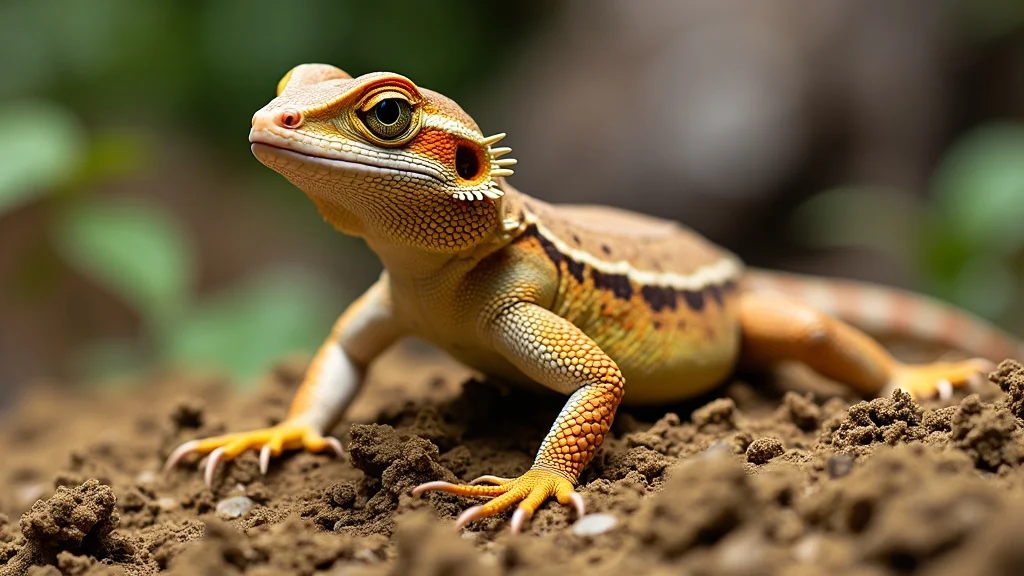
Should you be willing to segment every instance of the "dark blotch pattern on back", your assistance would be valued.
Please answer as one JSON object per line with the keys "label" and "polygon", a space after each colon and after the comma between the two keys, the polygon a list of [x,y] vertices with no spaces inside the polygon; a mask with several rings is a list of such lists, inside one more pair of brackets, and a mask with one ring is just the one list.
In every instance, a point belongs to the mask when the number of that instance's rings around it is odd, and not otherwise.
{"label": "dark blotch pattern on back", "polygon": [[576,261],[558,250],[554,243],[540,233],[535,224],[530,224],[525,231],[525,235],[537,238],[545,253],[553,263],[557,269],[561,270],[560,263],[564,262],[568,271],[578,282],[582,284],[584,280],[584,264]]}
{"label": "dark blotch pattern on back", "polygon": [[[634,287],[628,276],[624,274],[606,273],[586,265],[559,251],[553,242],[540,233],[535,224],[529,224],[524,235],[536,238],[547,256],[561,273],[563,262],[565,269],[579,284],[583,284],[588,268],[595,288],[610,291],[617,299],[630,300],[634,293]],[[709,299],[715,301],[719,307],[724,306],[726,293],[733,292],[739,288],[735,280],[730,279],[721,284],[712,284],[700,290],[677,290],[667,286],[649,285],[641,286],[639,291],[642,298],[652,311],[657,312],[667,309],[676,311],[680,297],[690,309],[699,312],[704,309]],[[608,253],[610,249],[602,244],[602,250]]]}
{"label": "dark blotch pattern on back", "polygon": [[670,287],[654,285],[643,286],[640,290],[641,295],[649,307],[656,313],[666,309],[676,310],[680,296],[689,308],[695,311],[703,311],[708,299],[712,299],[721,307],[725,305],[725,294],[736,289],[737,285],[734,280],[729,280],[721,285],[715,284],[710,285],[700,290],[676,290]]}
{"label": "dark blotch pattern on back", "polygon": [[724,305],[724,299],[723,288],[717,284],[713,284],[706,287],[705,289],[717,303],[720,306]]}
{"label": "dark blotch pattern on back", "polygon": [[566,264],[569,272],[581,285],[584,281],[584,271],[585,265],[570,258],[565,257]]}
{"label": "dark blotch pattern on back", "polygon": [[681,293],[688,306],[695,311],[700,311],[704,308],[705,302],[703,291],[683,290]]}
{"label": "dark blotch pattern on back", "polygon": [[656,313],[666,308],[676,310],[677,306],[677,301],[676,292],[673,288],[654,285],[646,285],[641,288],[641,295],[650,308]]}
{"label": "dark blotch pattern on back", "polygon": [[539,233],[536,225],[532,224],[527,227],[525,234],[527,236],[537,238],[545,253],[558,269],[560,263],[566,259],[566,256],[561,253],[551,241]]}
{"label": "dark blotch pattern on back", "polygon": [[611,291],[616,297],[625,300],[629,300],[633,294],[633,288],[627,276],[622,274],[608,274],[595,269],[591,269],[591,275],[593,279],[595,287]]}

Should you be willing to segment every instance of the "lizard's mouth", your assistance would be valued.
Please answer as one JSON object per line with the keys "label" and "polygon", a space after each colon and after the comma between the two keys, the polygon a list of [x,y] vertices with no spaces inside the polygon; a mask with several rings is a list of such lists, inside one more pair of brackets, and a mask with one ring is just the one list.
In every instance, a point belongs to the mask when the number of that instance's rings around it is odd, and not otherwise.
{"label": "lizard's mouth", "polygon": [[270,134],[264,131],[253,130],[250,134],[251,150],[260,161],[272,169],[277,169],[282,160],[290,162],[298,161],[303,163],[321,166],[333,171],[370,176],[405,176],[445,184],[445,178],[441,172],[427,166],[415,165],[398,161],[372,158],[356,153],[337,151],[327,151],[319,147]]}

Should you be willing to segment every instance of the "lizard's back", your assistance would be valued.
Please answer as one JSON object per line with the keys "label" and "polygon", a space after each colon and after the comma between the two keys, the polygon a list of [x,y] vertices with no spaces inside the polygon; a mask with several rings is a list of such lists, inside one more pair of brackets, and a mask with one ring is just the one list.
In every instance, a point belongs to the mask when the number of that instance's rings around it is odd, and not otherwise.
{"label": "lizard's back", "polygon": [[580,328],[616,361],[628,382],[625,402],[648,403],[689,397],[714,385],[732,371],[739,353],[740,336],[736,305],[737,283],[743,268],[736,257],[678,223],[613,208],[582,205],[550,205],[525,196],[519,196],[529,225],[517,244],[543,253],[557,273],[558,288],[551,309]]}

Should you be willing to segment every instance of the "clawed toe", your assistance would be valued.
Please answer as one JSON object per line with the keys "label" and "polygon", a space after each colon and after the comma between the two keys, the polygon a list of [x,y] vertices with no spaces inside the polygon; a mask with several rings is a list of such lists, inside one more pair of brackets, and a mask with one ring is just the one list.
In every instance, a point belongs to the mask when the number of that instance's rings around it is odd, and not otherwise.
{"label": "clawed toe", "polygon": [[575,509],[577,513],[577,517],[582,518],[585,514],[585,506],[584,501],[581,494],[575,491],[573,491],[568,497],[571,504]]}
{"label": "clawed toe", "polygon": [[217,468],[224,455],[225,450],[223,446],[214,450],[209,454],[205,468],[204,475],[204,481],[207,486],[212,487]]}
{"label": "clawed toe", "polygon": [[197,449],[199,442],[195,440],[183,443],[170,454],[165,462],[163,469],[165,473],[168,472],[178,464],[183,458]]}
{"label": "clawed toe", "polygon": [[532,469],[522,476],[510,479],[487,475],[477,478],[468,484],[463,485],[442,481],[434,481],[421,484],[412,490],[413,496],[419,496],[430,491],[439,491],[462,496],[475,496],[494,497],[485,504],[468,508],[456,519],[455,526],[460,530],[471,522],[497,514],[516,506],[510,524],[512,533],[516,534],[520,532],[543,502],[552,497],[556,498],[560,503],[573,506],[579,516],[583,516],[585,512],[583,497],[574,490],[573,483],[566,477],[556,472],[545,469]]}
{"label": "clawed toe", "polygon": [[508,478],[499,477],[492,475],[483,475],[472,480],[467,484],[472,485],[483,484],[502,485],[512,480]]}
{"label": "clawed toe", "polygon": [[525,523],[525,522],[533,515],[523,508],[517,508],[512,517],[510,524],[510,529],[513,534],[519,534],[521,531]]}
{"label": "clawed toe", "polygon": [[263,446],[260,451],[259,460],[259,465],[260,473],[265,476],[268,471],[270,462],[272,454],[269,444]]}
{"label": "clawed toe", "polygon": [[168,457],[164,466],[164,471],[168,472],[190,454],[209,454],[205,463],[203,477],[207,486],[212,486],[218,468],[222,462],[230,460],[249,450],[259,450],[259,468],[262,475],[268,472],[271,459],[281,454],[284,449],[302,448],[314,452],[329,451],[340,457],[344,452],[341,442],[336,438],[329,436],[322,436],[317,430],[306,424],[286,422],[276,427],[242,433],[185,442],[174,450]]}
{"label": "clawed toe", "polygon": [[481,504],[467,509],[456,519],[455,526],[456,530],[460,530],[470,523],[488,516],[489,514]]}
{"label": "clawed toe", "polygon": [[902,389],[916,399],[921,398],[937,397],[944,400],[952,397],[954,389],[982,381],[987,373],[994,368],[993,362],[983,359],[973,359],[959,362],[942,362],[920,365],[904,365],[897,369],[895,378],[890,384],[890,389]]}

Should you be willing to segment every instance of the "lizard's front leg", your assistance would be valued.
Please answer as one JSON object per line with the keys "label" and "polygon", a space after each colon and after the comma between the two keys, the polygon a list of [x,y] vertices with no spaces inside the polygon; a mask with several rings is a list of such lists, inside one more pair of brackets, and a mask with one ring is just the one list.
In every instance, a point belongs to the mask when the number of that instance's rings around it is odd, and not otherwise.
{"label": "lizard's front leg", "polygon": [[444,482],[430,482],[413,489],[414,496],[433,489],[468,496],[492,496],[492,500],[483,505],[469,508],[456,521],[458,527],[518,505],[512,519],[512,531],[517,532],[543,502],[553,496],[562,504],[573,504],[582,516],[583,502],[575,487],[581,472],[593,458],[609,430],[617,407],[623,395],[624,380],[615,362],[592,340],[573,324],[536,304],[519,302],[504,309],[487,329],[496,349],[528,376],[551,388],[571,395],[542,444],[531,469],[519,478],[507,479],[485,476],[471,483],[486,482],[493,485],[456,485]]}
{"label": "lizard's front leg", "polygon": [[219,463],[234,458],[248,450],[260,450],[260,471],[266,473],[271,458],[287,450],[302,448],[315,452],[329,449],[340,455],[342,451],[341,443],[335,438],[325,435],[339,419],[362,385],[364,372],[369,363],[402,335],[402,330],[394,319],[386,276],[382,276],[372,287],[351,305],[335,324],[330,335],[311,362],[304,379],[292,402],[287,418],[274,427],[185,442],[172,452],[166,461],[165,470],[170,470],[183,458],[192,453],[209,454],[204,475],[207,485],[211,485]]}

